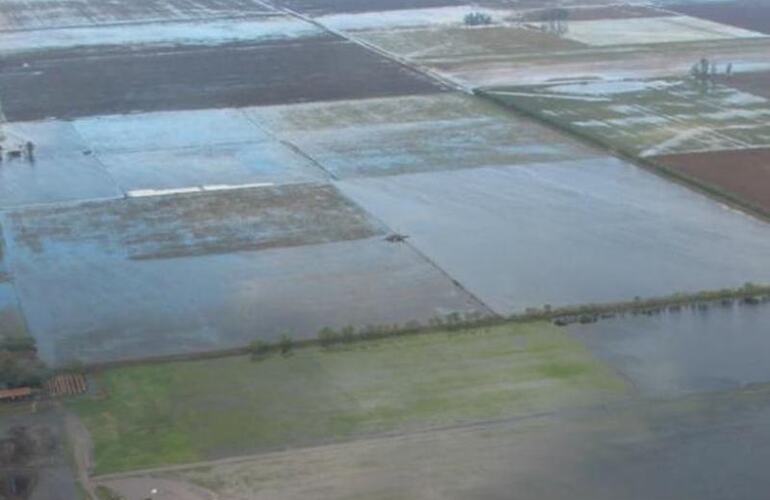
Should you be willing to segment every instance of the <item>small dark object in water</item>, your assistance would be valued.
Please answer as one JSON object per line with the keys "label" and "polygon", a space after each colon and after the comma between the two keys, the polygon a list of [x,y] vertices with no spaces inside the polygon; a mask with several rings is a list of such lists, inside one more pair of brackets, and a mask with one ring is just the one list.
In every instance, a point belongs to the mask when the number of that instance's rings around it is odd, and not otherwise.
{"label": "small dark object in water", "polygon": [[743,299],[743,303],[749,305],[756,305],[760,303],[760,299],[756,297],[752,296],[748,296]]}
{"label": "small dark object in water", "polygon": [[83,151],[83,155],[84,155],[88,156],[92,154],[92,150],[88,149]]}
{"label": "small dark object in water", "polygon": [[587,324],[596,322],[598,318],[594,315],[584,315],[586,314],[579,316],[579,323],[583,324]]}
{"label": "small dark object in water", "polygon": [[22,150],[12,150],[8,151],[7,156],[10,159],[16,159],[21,158],[22,154]]}
{"label": "small dark object in water", "polygon": [[403,242],[410,236],[406,235],[397,233],[393,233],[385,237],[385,240],[392,243],[399,242]]}

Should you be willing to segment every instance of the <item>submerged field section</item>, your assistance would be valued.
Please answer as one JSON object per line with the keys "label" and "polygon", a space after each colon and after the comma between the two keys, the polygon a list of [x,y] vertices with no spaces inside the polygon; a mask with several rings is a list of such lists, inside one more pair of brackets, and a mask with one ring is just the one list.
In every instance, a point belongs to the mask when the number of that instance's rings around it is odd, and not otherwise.
{"label": "submerged field section", "polygon": [[8,351],[34,338],[39,356],[53,369],[89,366],[87,393],[55,406],[76,458],[39,476],[40,491],[74,491],[73,467],[87,492],[99,485],[101,498],[145,499],[152,490],[171,500],[428,499],[524,499],[749,499],[768,489],[768,298],[762,285],[770,284],[770,38],[766,5],[753,0],[609,3],[599,0],[485,0],[472,4],[456,0],[0,0],[0,342]]}
{"label": "submerged field section", "polygon": [[[567,25],[554,25],[540,5],[468,5],[440,0],[405,6],[402,2],[161,2],[152,0],[119,7],[95,1],[53,3],[3,2],[0,11],[0,104],[4,150],[20,152],[0,163],[0,311],[4,336],[33,335],[47,362],[108,361],[243,347],[255,339],[314,338],[321,328],[426,322],[448,315],[510,315],[537,308],[621,301],[770,281],[770,226],[622,160],[582,139],[589,137],[618,152],[651,159],[681,174],[762,206],[767,205],[764,152],[770,141],[767,98],[740,65],[761,57],[767,43],[762,32],[657,7],[584,5],[567,8]],[[632,49],[643,58],[683,61],[705,48],[719,54],[746,52],[733,73],[699,83],[685,76],[541,83],[569,63],[600,72]],[[462,19],[476,10],[488,14],[491,24],[469,28]],[[562,131],[510,110],[507,104],[559,125]],[[510,83],[481,89],[490,100],[471,94],[471,88],[502,80]],[[33,159],[21,150],[34,143]]]}

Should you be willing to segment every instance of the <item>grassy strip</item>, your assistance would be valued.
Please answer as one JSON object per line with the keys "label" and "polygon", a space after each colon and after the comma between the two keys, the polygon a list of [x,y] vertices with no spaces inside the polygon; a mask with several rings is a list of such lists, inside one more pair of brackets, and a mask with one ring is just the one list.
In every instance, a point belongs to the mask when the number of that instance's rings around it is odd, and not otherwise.
{"label": "grassy strip", "polygon": [[101,474],[239,455],[284,448],[334,442],[364,436],[394,433],[549,412],[563,407],[588,406],[624,394],[625,384],[608,368],[594,359],[584,346],[561,329],[546,322],[518,323],[380,340],[325,348],[315,347],[253,359],[248,356],[124,367],[96,374],[103,397],[83,397],[69,402],[91,433],[95,447],[95,474]]}

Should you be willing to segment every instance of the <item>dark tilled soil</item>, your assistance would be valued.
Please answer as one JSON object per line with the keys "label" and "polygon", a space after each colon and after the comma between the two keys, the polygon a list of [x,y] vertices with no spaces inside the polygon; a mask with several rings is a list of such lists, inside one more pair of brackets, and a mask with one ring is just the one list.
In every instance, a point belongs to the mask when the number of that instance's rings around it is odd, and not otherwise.
{"label": "dark tilled soil", "polygon": [[348,42],[329,38],[310,42],[210,47],[128,52],[112,50],[103,54],[98,51],[68,51],[24,57],[20,56],[0,61],[0,98],[7,119],[13,121],[44,119],[48,117],[65,118],[130,112],[230,107],[429,93],[443,90],[426,77]]}
{"label": "dark tilled soil", "polygon": [[[728,77],[725,76],[719,77],[718,81],[724,84],[755,95],[761,96],[766,98],[770,98],[770,71],[764,71],[762,72],[740,73],[734,74]],[[738,69],[741,66],[737,65]]]}
{"label": "dark tilled soil", "polygon": [[285,7],[300,12],[315,15],[320,15],[332,13],[351,13],[370,12],[405,9],[427,8],[436,7],[463,5],[467,3],[460,0],[274,0],[273,4],[280,7]]}
{"label": "dark tilled soil", "polygon": [[720,190],[737,196],[760,208],[770,211],[770,148],[667,155],[652,158],[657,162],[667,167],[710,185]]}
{"label": "dark tilled soil", "polygon": [[668,7],[671,10],[685,14],[764,33],[770,35],[770,3],[766,0],[740,0],[731,2],[697,3],[686,3]]}

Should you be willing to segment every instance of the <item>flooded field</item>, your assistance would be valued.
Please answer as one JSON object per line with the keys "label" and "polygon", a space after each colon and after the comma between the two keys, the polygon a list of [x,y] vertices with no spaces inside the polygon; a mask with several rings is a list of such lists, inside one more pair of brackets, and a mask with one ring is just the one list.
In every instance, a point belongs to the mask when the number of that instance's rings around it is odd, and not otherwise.
{"label": "flooded field", "polygon": [[623,316],[589,325],[571,325],[568,331],[588,346],[597,356],[612,366],[634,385],[641,394],[651,397],[671,397],[689,393],[719,391],[737,389],[770,381],[770,367],[765,360],[770,344],[770,304],[750,305],[730,301],[729,303],[685,308],[652,315]]}
{"label": "flooded field", "polygon": [[681,292],[739,286],[747,281],[766,282],[770,277],[767,259],[770,254],[769,225],[722,206],[705,197],[611,157],[578,161],[421,174],[373,179],[351,179],[337,183],[342,191],[393,229],[410,236],[410,242],[494,310],[504,314],[524,311],[528,307],[558,306],[623,300]]}
{"label": "flooded field", "polygon": [[738,149],[764,146],[770,144],[770,101],[762,97],[747,93],[725,85],[705,84],[694,79],[588,81],[537,86],[489,89],[488,94],[498,100],[532,112],[563,127],[594,138],[611,147],[630,154],[642,156],[690,152]]}
{"label": "flooded field", "polygon": [[424,321],[453,311],[468,312],[486,310],[409,247],[383,241],[385,230],[327,185],[289,185],[284,186],[147,197],[43,208],[34,208],[3,214],[8,256],[31,333],[37,338],[41,354],[49,362],[61,364],[73,359],[100,361],[245,346],[254,339],[276,340],[283,332],[298,338],[314,337],[323,326],[334,326],[405,323],[412,320]]}
{"label": "flooded field", "polygon": [[336,13],[375,12],[393,10],[463,5],[467,3],[460,0],[337,0],[274,0],[275,5],[289,8],[296,11],[313,15]]}
{"label": "flooded field", "polygon": [[[74,465],[69,454],[70,450],[66,430],[66,416],[63,410],[47,402],[36,405],[22,403],[14,405],[5,404],[0,414],[0,440],[5,451],[0,459],[0,493],[6,498],[17,500],[58,500],[79,498],[81,491],[75,477]],[[21,448],[24,452],[13,452]]]}
{"label": "flooded field", "polygon": [[44,37],[39,30],[28,30],[4,32],[0,29],[0,54],[26,53],[80,47],[109,46],[116,48],[123,46],[136,47],[154,45],[168,48],[181,44],[209,46],[243,42],[273,43],[283,41],[292,41],[319,42],[329,36],[315,25],[286,16],[262,16],[243,20],[225,19],[129,24],[113,24],[106,26],[84,26],[46,29]]}
{"label": "flooded field", "polygon": [[99,0],[58,0],[50,1],[28,0],[4,0],[0,5],[0,31],[58,28],[72,26],[91,26],[109,24],[180,20],[253,15],[259,15],[271,12],[271,8],[260,2],[248,0],[136,0],[126,3],[107,2]]}
{"label": "flooded field", "polygon": [[465,95],[445,93],[427,96],[375,99],[269,107],[250,108],[244,111],[254,122],[268,129],[278,137],[293,144],[338,178],[392,175],[417,172],[553,161],[596,156],[596,152],[546,128],[522,120],[493,105]]}
{"label": "flooded field", "polygon": [[347,325],[389,324],[428,320],[455,311],[465,312],[484,311],[483,307],[454,286],[451,281],[407,247],[389,244],[378,238],[297,247],[158,260],[133,260],[100,252],[83,243],[39,254],[24,253],[15,259],[19,293],[31,332],[36,336],[42,357],[51,364],[64,364],[74,359],[90,362],[205,351],[241,347],[257,339],[275,341],[284,333],[296,339],[314,338],[322,326],[341,328]]}
{"label": "flooded field", "polygon": [[9,56],[0,72],[4,113],[9,121],[28,121],[51,117],[66,118],[131,112],[232,107],[420,93],[432,93],[442,90],[427,78],[349,42],[330,39],[305,43],[271,43],[203,48],[151,49],[107,53],[74,51],[53,52],[33,57]]}

